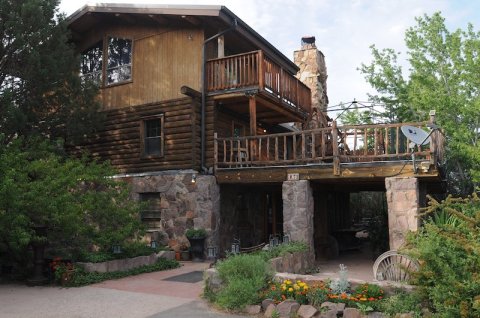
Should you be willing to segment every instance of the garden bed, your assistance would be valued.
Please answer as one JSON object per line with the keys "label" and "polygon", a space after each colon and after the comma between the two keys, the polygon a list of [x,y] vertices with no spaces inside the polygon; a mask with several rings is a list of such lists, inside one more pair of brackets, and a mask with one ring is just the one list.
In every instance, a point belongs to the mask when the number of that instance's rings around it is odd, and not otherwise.
{"label": "garden bed", "polygon": [[143,266],[155,264],[160,257],[172,260],[175,259],[175,251],[161,251],[158,253],[154,253],[148,256],[140,256],[131,258],[119,259],[112,260],[108,261],[95,263],[91,262],[76,262],[75,265],[80,267],[87,272],[93,272],[106,273],[111,272],[126,271]]}

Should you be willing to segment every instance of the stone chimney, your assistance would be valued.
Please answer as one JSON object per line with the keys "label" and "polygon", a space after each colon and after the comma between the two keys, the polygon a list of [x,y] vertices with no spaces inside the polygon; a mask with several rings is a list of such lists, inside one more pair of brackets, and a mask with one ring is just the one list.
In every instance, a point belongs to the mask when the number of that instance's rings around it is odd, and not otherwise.
{"label": "stone chimney", "polygon": [[318,50],[315,44],[315,36],[304,36],[301,40],[301,49],[294,52],[294,62],[300,69],[296,77],[311,89],[312,97],[312,103],[313,111],[318,113],[322,112],[326,112],[328,103],[327,88],[326,82],[327,78],[327,73],[324,54]]}

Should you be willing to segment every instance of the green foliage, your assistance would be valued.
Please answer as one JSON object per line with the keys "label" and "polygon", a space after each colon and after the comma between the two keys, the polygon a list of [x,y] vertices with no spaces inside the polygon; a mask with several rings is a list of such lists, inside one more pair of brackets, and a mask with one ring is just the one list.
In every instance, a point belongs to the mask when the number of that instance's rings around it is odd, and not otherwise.
{"label": "green foliage", "polygon": [[[42,142],[37,139],[26,140],[19,138],[0,150],[0,250],[5,250],[6,256],[24,265],[28,245],[35,240],[42,239],[47,241],[51,250],[58,251],[62,250],[65,258],[77,258],[80,252],[87,250],[94,244],[102,251],[108,251],[113,244],[122,243],[144,233],[138,214],[140,208],[137,202],[130,199],[128,185],[110,177],[115,172],[106,164],[100,164],[82,159],[69,159],[57,154],[55,149],[46,142]],[[38,236],[32,228],[39,225],[46,226],[46,236]]]}
{"label": "green foliage", "polygon": [[117,254],[113,253],[111,249],[103,251],[91,252],[81,252],[81,255],[79,255],[78,261],[96,263],[103,262],[116,259],[131,258],[139,256],[147,256],[153,253],[157,253],[163,249],[160,247],[152,248],[144,242],[138,241],[131,242],[127,242],[122,245],[122,252]]}
{"label": "green foliage", "polygon": [[299,242],[291,241],[291,242],[283,244],[278,245],[274,247],[269,250],[261,252],[267,260],[270,259],[283,256],[290,253],[303,252],[308,250],[308,249],[307,245],[303,242]]}
{"label": "green foliage", "polygon": [[187,238],[196,239],[205,238],[207,235],[207,233],[205,229],[201,228],[197,229],[187,229],[185,233],[185,234]]}
{"label": "green foliage", "polygon": [[93,284],[107,280],[115,279],[146,273],[171,269],[179,267],[180,265],[177,261],[173,260],[169,260],[164,258],[159,258],[155,264],[142,266],[129,270],[125,271],[109,272],[105,273],[93,272],[87,272],[80,268],[75,268],[74,273],[71,278],[65,286],[76,287]]}
{"label": "green foliage", "polygon": [[321,308],[321,304],[328,300],[328,294],[330,293],[329,289],[324,287],[324,285],[317,286],[313,285],[309,290],[307,294],[307,299],[310,304],[318,309]]}
{"label": "green foliage", "polygon": [[242,309],[247,305],[257,303],[260,299],[259,292],[266,286],[272,275],[267,262],[262,255],[256,254],[240,254],[229,257],[218,263],[217,267],[219,274],[225,285],[215,296],[215,302],[223,308],[235,310]]}
{"label": "green foliage", "polygon": [[98,90],[92,83],[81,81],[78,75],[79,65],[79,58],[69,40],[70,35],[64,17],[57,12],[58,0],[24,0],[20,1],[0,0],[0,32],[2,39],[2,47],[0,51],[0,119],[0,134],[4,135],[3,144],[7,144],[19,136],[41,135],[52,140],[59,138],[66,140],[76,139],[98,127],[102,117],[96,112],[100,106],[95,100]]}
{"label": "green foliage", "polygon": [[416,292],[409,293],[403,292],[399,292],[385,299],[379,303],[378,310],[392,317],[400,313],[412,313],[414,318],[421,317],[422,301],[422,296]]}
{"label": "green foliage", "polygon": [[428,222],[417,235],[409,237],[410,248],[408,251],[410,255],[419,259],[421,265],[420,270],[416,276],[416,281],[434,311],[438,313],[439,317],[480,317],[480,309],[478,305],[480,297],[480,200],[476,194],[464,199],[448,198],[440,203],[430,198],[429,206],[426,210],[425,214],[446,213],[455,217],[457,221],[456,225]]}
{"label": "green foliage", "polygon": [[403,122],[415,120],[427,120],[429,110],[436,109],[437,123],[447,135],[446,162],[447,174],[451,186],[449,190],[466,195],[471,192],[480,181],[480,151],[479,142],[480,121],[478,121],[478,111],[480,107],[480,78],[478,74],[480,70],[480,34],[470,23],[465,30],[456,30],[452,32],[447,29],[444,18],[437,12],[430,16],[425,15],[416,19],[417,24],[406,31],[405,38],[410,72],[404,73],[398,62],[399,53],[391,49],[378,50],[375,46],[371,47],[373,58],[371,64],[362,64],[360,70],[370,85],[377,90],[378,95],[370,96],[371,100],[386,105],[382,117],[388,121]]}
{"label": "green foliage", "polygon": [[348,281],[348,272],[347,267],[342,264],[339,265],[340,269],[338,273],[339,274],[339,278],[330,282],[330,288],[331,289],[333,294],[339,294],[346,293],[349,289],[350,285]]}

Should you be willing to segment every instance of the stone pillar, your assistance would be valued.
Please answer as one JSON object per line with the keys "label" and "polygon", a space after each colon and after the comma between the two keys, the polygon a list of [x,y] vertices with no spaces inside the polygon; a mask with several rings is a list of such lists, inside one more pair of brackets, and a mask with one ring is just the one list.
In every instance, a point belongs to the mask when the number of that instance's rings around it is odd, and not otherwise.
{"label": "stone pillar", "polygon": [[417,231],[419,224],[418,213],[419,203],[419,186],[417,178],[392,177],[385,179],[386,193],[388,208],[389,242],[391,250],[397,250],[404,244],[406,235],[408,231]]}
{"label": "stone pillar", "polygon": [[204,228],[208,231],[207,246],[215,246],[219,247],[219,235],[220,213],[220,190],[219,186],[216,182],[215,176],[209,175],[198,175],[195,186],[196,199],[195,216],[193,220],[194,224],[194,228]]}
{"label": "stone pillar", "polygon": [[284,181],[282,187],[283,211],[283,221],[284,219],[283,229],[285,233],[290,235],[291,240],[304,242],[309,246],[311,251],[314,252],[314,224],[313,220],[314,210],[314,203],[313,192],[309,180],[301,180],[299,181]]}

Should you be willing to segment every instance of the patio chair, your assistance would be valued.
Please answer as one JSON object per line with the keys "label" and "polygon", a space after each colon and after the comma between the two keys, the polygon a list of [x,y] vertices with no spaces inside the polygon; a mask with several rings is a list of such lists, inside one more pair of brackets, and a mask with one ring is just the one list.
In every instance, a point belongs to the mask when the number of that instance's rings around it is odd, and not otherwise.
{"label": "patio chair", "polygon": [[411,277],[412,272],[418,271],[419,267],[419,263],[415,260],[406,255],[400,254],[396,250],[392,250],[384,253],[379,256],[375,262],[373,266],[373,270],[374,278],[379,281],[385,281],[404,282],[408,281]]}

